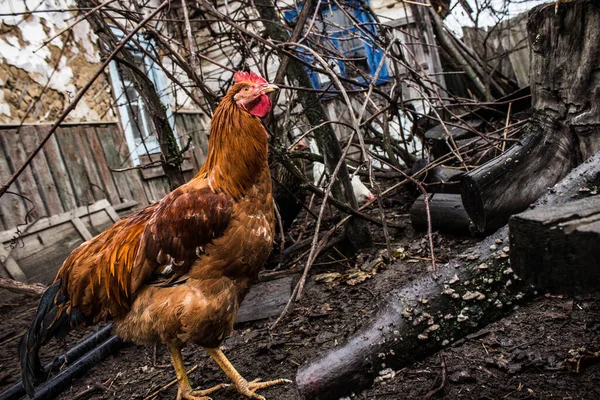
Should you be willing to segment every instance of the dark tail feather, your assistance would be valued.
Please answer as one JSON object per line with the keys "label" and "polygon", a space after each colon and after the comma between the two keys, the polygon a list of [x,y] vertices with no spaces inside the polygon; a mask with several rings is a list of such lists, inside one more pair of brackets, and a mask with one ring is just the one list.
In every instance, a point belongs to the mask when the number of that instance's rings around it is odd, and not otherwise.
{"label": "dark tail feather", "polygon": [[60,310],[59,305],[65,302],[67,298],[59,293],[61,280],[59,280],[50,286],[42,296],[37,311],[35,318],[28,330],[19,342],[18,352],[21,364],[22,381],[25,390],[30,397],[34,396],[35,391],[34,387],[47,379],[47,374],[42,365],[39,358],[39,350],[50,338],[66,334],[70,329],[69,317],[64,310],[58,315]]}

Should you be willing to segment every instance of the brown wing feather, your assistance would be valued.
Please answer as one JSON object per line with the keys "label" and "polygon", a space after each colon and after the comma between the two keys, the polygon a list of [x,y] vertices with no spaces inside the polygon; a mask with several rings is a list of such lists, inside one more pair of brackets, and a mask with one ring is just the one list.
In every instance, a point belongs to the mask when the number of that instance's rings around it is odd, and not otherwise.
{"label": "brown wing feather", "polygon": [[74,308],[95,321],[118,316],[126,312],[140,287],[152,276],[160,273],[167,263],[172,263],[179,275],[185,273],[200,254],[200,250],[214,238],[222,235],[228,225],[232,210],[232,199],[227,195],[213,192],[208,188],[205,181],[194,180],[170,193],[160,201],[118,222],[104,232],[75,249],[65,261],[57,275],[56,281],[60,280],[63,294],[68,296],[70,308]]}

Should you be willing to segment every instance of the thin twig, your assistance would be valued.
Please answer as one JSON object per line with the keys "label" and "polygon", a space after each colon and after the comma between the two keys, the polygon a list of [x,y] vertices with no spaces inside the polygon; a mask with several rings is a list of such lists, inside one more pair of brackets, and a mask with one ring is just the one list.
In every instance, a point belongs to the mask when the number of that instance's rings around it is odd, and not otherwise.
{"label": "thin twig", "polygon": [[506,117],[505,128],[503,132],[503,139],[501,151],[504,153],[506,144],[507,135],[509,127],[511,112],[513,102],[509,103],[508,111]]}
{"label": "thin twig", "polygon": [[440,385],[436,388],[435,388],[430,391],[424,396],[424,400],[428,400],[429,399],[439,392],[444,389],[446,383],[447,377],[447,370],[444,355],[440,353],[439,355],[441,367],[441,380]]}

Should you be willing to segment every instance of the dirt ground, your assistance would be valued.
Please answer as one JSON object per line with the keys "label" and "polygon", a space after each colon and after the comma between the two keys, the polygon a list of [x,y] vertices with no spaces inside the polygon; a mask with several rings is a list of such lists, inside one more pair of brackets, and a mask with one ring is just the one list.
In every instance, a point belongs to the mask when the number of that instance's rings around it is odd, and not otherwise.
{"label": "dirt ground", "polygon": [[[417,363],[395,372],[395,376],[377,383],[371,388],[354,395],[352,399],[420,399],[435,391],[431,398],[460,399],[599,399],[600,393],[600,296],[562,297],[540,295],[530,303],[518,309],[511,315]],[[223,349],[240,373],[249,380],[259,377],[264,379],[285,378],[293,380],[299,366],[339,344],[368,321],[390,290],[403,285],[426,271],[428,263],[422,259],[427,256],[425,234],[413,232],[409,226],[405,206],[399,206],[394,219],[406,222],[406,229],[391,230],[392,248],[405,255],[404,259],[391,261],[363,282],[351,281],[347,273],[376,258],[385,248],[381,232],[374,228],[375,246],[357,257],[346,258],[334,251],[323,257],[312,271],[305,294],[292,311],[274,330],[269,331],[270,321],[263,320],[238,325],[235,332],[224,343]],[[175,376],[166,348],[159,345],[154,359],[153,348],[129,344],[93,368],[57,398],[63,400],[98,399],[176,399],[176,385],[163,389]],[[16,351],[18,340],[32,319],[37,299],[18,297],[3,302],[0,306],[0,392],[19,379]],[[189,344],[183,352],[187,368],[199,367],[189,376],[193,386],[209,387],[225,381],[226,377],[202,349]],[[442,264],[475,243],[475,239],[436,235],[436,253]],[[53,342],[46,347],[44,362],[72,346],[97,328],[72,333],[64,342]],[[260,391],[267,399],[294,400],[301,398],[293,383]],[[213,400],[245,398],[227,389],[212,394]],[[338,278],[327,283],[327,277]]]}

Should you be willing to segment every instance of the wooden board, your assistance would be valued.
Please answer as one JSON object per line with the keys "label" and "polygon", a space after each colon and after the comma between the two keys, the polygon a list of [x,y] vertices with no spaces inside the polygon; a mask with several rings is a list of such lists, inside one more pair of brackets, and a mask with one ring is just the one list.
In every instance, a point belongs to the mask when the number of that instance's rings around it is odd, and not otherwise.
{"label": "wooden board", "polygon": [[241,305],[237,318],[237,323],[247,322],[272,317],[278,315],[282,312],[290,297],[292,292],[292,286],[293,276],[288,276],[276,280],[259,283],[251,287],[250,291]]}
{"label": "wooden board", "polygon": [[[147,180],[161,177],[165,177],[164,171],[161,165],[155,165],[151,167],[141,169],[142,179]],[[183,172],[191,171],[194,169],[194,165],[191,159],[192,155],[190,151],[184,153],[184,160],[181,166]],[[141,159],[143,164],[151,161],[142,155]]]}
{"label": "wooden board", "polygon": [[127,173],[110,171],[123,168],[122,162],[118,152],[115,146],[114,139],[112,133],[112,129],[108,128],[106,129],[96,129],[98,140],[102,148],[103,155],[106,161],[106,165],[109,170],[114,181],[116,190],[120,201],[130,200],[134,198],[132,191],[131,184],[127,178]]}
{"label": "wooden board", "polygon": [[202,122],[202,115],[194,114],[176,114],[176,120],[177,128],[181,144],[186,145],[189,135],[192,138],[191,149],[193,155],[193,159],[196,172],[202,166],[206,158],[208,146],[208,137],[206,133],[206,129]]}
{"label": "wooden board", "polygon": [[[0,219],[1,217],[5,229],[14,227],[25,222],[26,209],[22,199],[18,196],[8,192],[0,198]],[[2,146],[0,146],[0,176],[3,182],[10,178],[12,171],[8,163],[8,159],[3,152]],[[18,192],[18,188],[15,184],[8,189],[12,192]]]}
{"label": "wooden board", "polygon": [[92,193],[93,200],[97,201],[108,197],[104,190],[93,155],[86,137],[87,136],[95,133],[93,127],[80,126],[72,127],[73,137],[78,148],[78,152],[81,163],[79,168],[84,170],[87,181]]}
{"label": "wooden board", "polygon": [[[32,160],[31,164],[33,175],[37,183],[39,193],[45,205],[49,215],[57,214],[64,211],[60,198],[45,155],[43,150]],[[30,126],[26,126],[21,129],[19,136],[28,157],[38,146],[39,142],[35,128]]]}
{"label": "wooden board", "polygon": [[89,144],[96,165],[97,171],[100,176],[100,181],[102,184],[105,195],[113,205],[121,202],[113,177],[109,168],[100,142],[97,135],[97,129],[106,130],[106,126],[102,127],[88,127],[86,134],[86,138]]}
{"label": "wooden board", "polygon": [[88,178],[82,165],[83,162],[76,143],[75,135],[72,130],[74,128],[64,128],[61,133],[57,138],[65,166],[66,170],[68,171],[72,186],[76,197],[77,206],[83,206],[93,202],[94,198]]}
{"label": "wooden board", "polygon": [[[131,196],[129,199],[134,199],[138,201],[143,205],[147,205],[150,204],[146,195],[140,176],[139,171],[135,170],[129,170],[122,172],[112,172],[116,180],[124,179],[125,185],[130,190]],[[118,164],[114,165],[109,166],[114,169],[127,168],[133,166],[129,156],[129,151],[123,135],[118,126],[114,125],[109,129],[113,139],[113,149],[117,151],[118,157]],[[118,188],[120,192],[124,191],[124,188],[119,185]]]}
{"label": "wooden board", "polygon": [[[63,129],[59,128],[55,134],[47,141],[43,149],[53,181],[56,186],[57,193],[60,199],[64,211],[76,208],[76,196],[63,160],[62,158],[60,149],[56,138],[63,134]],[[44,138],[47,132],[46,128],[37,127],[36,131],[39,142]]]}
{"label": "wooden board", "polygon": [[[4,261],[3,266],[10,277],[23,281],[50,283],[54,277],[59,267],[72,250],[84,241],[102,232],[120,218],[107,200],[103,199],[89,206],[77,208],[68,212],[41,219],[30,225],[21,227],[19,232],[13,229],[0,233],[0,244],[3,249],[8,249],[6,254],[0,254]],[[17,236],[20,240],[14,240]]]}
{"label": "wooden board", "polygon": [[[16,181],[16,187],[21,195],[26,198],[25,205],[29,214],[30,221],[49,215],[39,191],[37,184],[33,175],[31,166],[28,166],[23,172]],[[6,131],[2,136],[3,145],[7,151],[11,156],[9,161],[12,163],[13,171],[21,167],[25,163],[27,156],[22,144],[19,139],[19,135],[16,130],[11,131]],[[25,219],[23,214],[22,218]]]}

